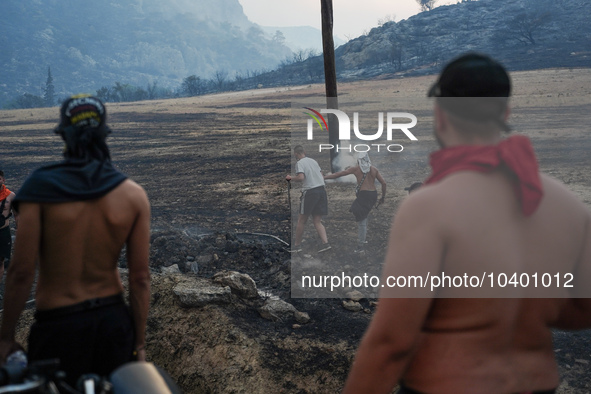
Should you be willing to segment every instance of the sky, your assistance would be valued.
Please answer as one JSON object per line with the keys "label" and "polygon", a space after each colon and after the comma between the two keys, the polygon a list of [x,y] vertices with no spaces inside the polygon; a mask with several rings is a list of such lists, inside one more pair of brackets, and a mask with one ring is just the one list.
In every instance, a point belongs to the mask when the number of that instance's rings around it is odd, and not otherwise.
{"label": "sky", "polygon": [[[334,18],[334,34],[344,40],[355,38],[368,32],[374,27],[378,26],[378,21],[386,19],[398,21],[407,18],[419,12],[420,8],[416,0],[333,0]],[[283,27],[290,26],[311,26],[321,29],[320,0],[239,0],[247,17],[253,22],[263,26]],[[437,0],[435,6],[457,3],[459,0]]]}

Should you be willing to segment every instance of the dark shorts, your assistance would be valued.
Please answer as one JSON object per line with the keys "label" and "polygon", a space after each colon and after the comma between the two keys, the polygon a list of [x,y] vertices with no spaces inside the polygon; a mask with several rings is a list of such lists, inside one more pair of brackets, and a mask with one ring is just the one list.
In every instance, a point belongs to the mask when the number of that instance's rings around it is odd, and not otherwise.
{"label": "dark shorts", "polygon": [[318,215],[324,216],[328,214],[328,201],[326,191],[323,185],[303,192],[300,199],[300,214],[317,216]]}
{"label": "dark shorts", "polygon": [[[414,390],[411,389],[407,387],[400,383],[400,387],[396,394],[424,394],[424,393]],[[545,391],[534,391],[523,393],[515,393],[518,394],[553,394],[557,391],[555,390],[549,390]]]}
{"label": "dark shorts", "polygon": [[66,382],[73,386],[81,374],[92,373],[102,376],[107,376],[119,366],[133,360],[133,355],[135,336],[132,318],[128,306],[124,303],[123,296],[119,295],[90,300],[70,306],[48,310],[36,311],[35,320],[30,330],[28,350],[29,361],[59,358],[61,368],[67,375]]}
{"label": "dark shorts", "polygon": [[12,242],[12,238],[10,229],[10,225],[0,229],[0,259],[4,259],[4,267],[7,268],[8,266],[11,255]]}
{"label": "dark shorts", "polygon": [[377,191],[362,190],[358,192],[358,193],[356,198],[352,204],[349,211],[353,213],[355,217],[355,221],[358,222],[363,220],[368,217],[369,214],[375,205],[377,201]]}

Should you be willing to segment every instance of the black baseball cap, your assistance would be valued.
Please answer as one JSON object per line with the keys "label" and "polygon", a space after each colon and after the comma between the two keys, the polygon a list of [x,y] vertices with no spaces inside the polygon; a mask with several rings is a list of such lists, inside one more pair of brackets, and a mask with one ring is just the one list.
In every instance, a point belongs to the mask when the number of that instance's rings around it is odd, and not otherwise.
{"label": "black baseball cap", "polygon": [[453,60],[445,67],[436,83],[429,89],[428,97],[509,97],[511,93],[511,83],[509,75],[503,66],[489,56],[475,52],[471,52],[463,55]]}
{"label": "black baseball cap", "polygon": [[472,52],[460,56],[453,60],[444,68],[437,81],[430,89],[428,93],[428,97],[436,97],[442,108],[462,118],[477,121],[485,121],[492,120],[497,121],[504,130],[508,131],[511,129],[502,120],[502,116],[508,106],[508,99],[511,93],[511,80],[506,70],[501,64],[490,57],[480,53]]}

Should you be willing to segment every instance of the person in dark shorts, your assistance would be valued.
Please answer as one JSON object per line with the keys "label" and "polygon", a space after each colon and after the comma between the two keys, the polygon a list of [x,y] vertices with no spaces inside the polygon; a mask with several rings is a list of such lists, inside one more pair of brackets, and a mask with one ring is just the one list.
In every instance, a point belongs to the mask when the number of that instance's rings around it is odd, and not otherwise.
{"label": "person in dark shorts", "polygon": [[296,227],[295,240],[291,252],[299,252],[302,250],[301,246],[305,225],[309,217],[312,216],[312,220],[315,228],[321,240],[322,244],[318,252],[328,251],[331,247],[328,241],[325,227],[322,223],[321,219],[328,214],[328,201],[325,186],[324,178],[319,165],[316,161],[306,156],[304,148],[300,145],[294,147],[294,154],[297,160],[295,171],[297,176],[286,175],[286,179],[288,182],[292,180],[302,182],[302,192],[298,220]]}
{"label": "person in dark shorts", "polygon": [[[28,349],[30,361],[59,358],[68,384],[75,384],[81,373],[107,375],[117,367],[135,359],[145,361],[145,332],[150,296],[150,277],[148,264],[150,232],[150,206],[145,190],[116,169],[112,164],[105,137],[111,132],[106,123],[106,109],[99,99],[85,94],[68,98],[60,108],[61,121],[55,131],[65,142],[65,160],[39,168],[30,175],[16,194],[13,205],[19,213],[19,229],[15,240],[14,255],[6,279],[6,296],[11,302],[5,304],[0,331],[0,365],[8,355],[21,347],[15,340],[16,324],[30,293],[38,265],[39,271],[36,289],[36,319],[31,328]],[[128,271],[129,307],[123,300],[123,287],[118,269],[119,254],[125,245]]]}
{"label": "person in dark shorts", "polygon": [[357,159],[358,165],[333,174],[325,175],[323,179],[334,179],[351,174],[355,176],[357,180],[356,198],[350,208],[350,212],[354,214],[355,220],[358,224],[358,237],[357,246],[354,252],[359,253],[364,252],[366,243],[368,216],[378,200],[375,184],[376,179],[381,185],[381,197],[378,203],[382,204],[385,198],[387,187],[386,182],[376,167],[372,166],[367,152],[360,152]]}
{"label": "person in dark shorts", "polygon": [[[107,376],[120,365],[129,360],[134,351],[134,338],[133,319],[121,293],[107,298],[99,298],[95,307],[88,306],[69,306],[47,310],[38,310],[35,314],[35,321],[31,328],[28,356],[30,360],[41,360],[53,358],[59,355],[61,365],[67,368],[68,377],[74,378],[90,372],[94,373],[100,376]],[[62,349],[69,349],[65,353]]]}
{"label": "person in dark shorts", "polygon": [[4,274],[5,268],[8,268],[11,256],[12,242],[12,237],[10,229],[10,223],[9,218],[14,215],[15,225],[16,228],[18,225],[18,215],[13,208],[12,201],[14,200],[15,194],[6,187],[5,182],[5,177],[4,172],[0,169],[0,282],[2,279]]}

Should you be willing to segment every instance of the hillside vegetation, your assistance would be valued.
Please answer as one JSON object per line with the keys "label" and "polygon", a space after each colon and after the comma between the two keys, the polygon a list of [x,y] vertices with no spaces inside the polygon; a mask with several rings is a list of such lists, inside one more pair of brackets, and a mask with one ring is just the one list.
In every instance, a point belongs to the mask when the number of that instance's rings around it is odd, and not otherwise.
{"label": "hillside vegetation", "polygon": [[[487,53],[499,60],[511,70],[527,70],[557,67],[591,67],[591,25],[588,18],[591,13],[591,2],[584,0],[481,0],[477,1],[465,1],[452,5],[437,7],[398,22],[388,22],[371,30],[369,34],[350,41],[336,49],[337,74],[340,81],[366,79],[381,76],[413,76],[437,73],[445,62],[466,51],[478,51]],[[274,73],[276,84],[318,82],[323,78],[321,57],[314,57],[282,68]]]}
{"label": "hillside vegetation", "polygon": [[143,87],[178,89],[184,78],[194,75],[204,78],[234,78],[235,74],[258,70],[270,70],[292,52],[287,47],[266,37],[262,29],[248,20],[237,0],[120,0],[104,2],[82,2],[71,0],[18,0],[20,1],[0,1],[0,106],[16,96],[26,94],[38,95],[42,93],[50,66],[57,99],[81,91],[93,93],[103,86],[111,87],[117,83]]}
{"label": "hillside vegetation", "polygon": [[[215,92],[324,82],[323,56],[312,50],[302,49],[292,52],[286,45],[286,36],[269,32],[247,20],[238,0],[121,0],[89,5],[71,0],[49,1],[24,0],[19,2],[0,2],[0,107],[22,108],[54,105],[69,94],[81,92],[97,93],[103,100],[113,102],[200,95]],[[584,0],[464,0],[456,4],[437,7],[398,22],[383,22],[367,34],[338,47],[336,51],[338,81],[425,75],[437,73],[445,62],[465,51],[478,51],[490,54],[512,70],[527,70],[560,67],[591,67],[591,24],[587,23],[591,10],[591,2]],[[392,12],[396,13],[396,3],[392,1]]]}

